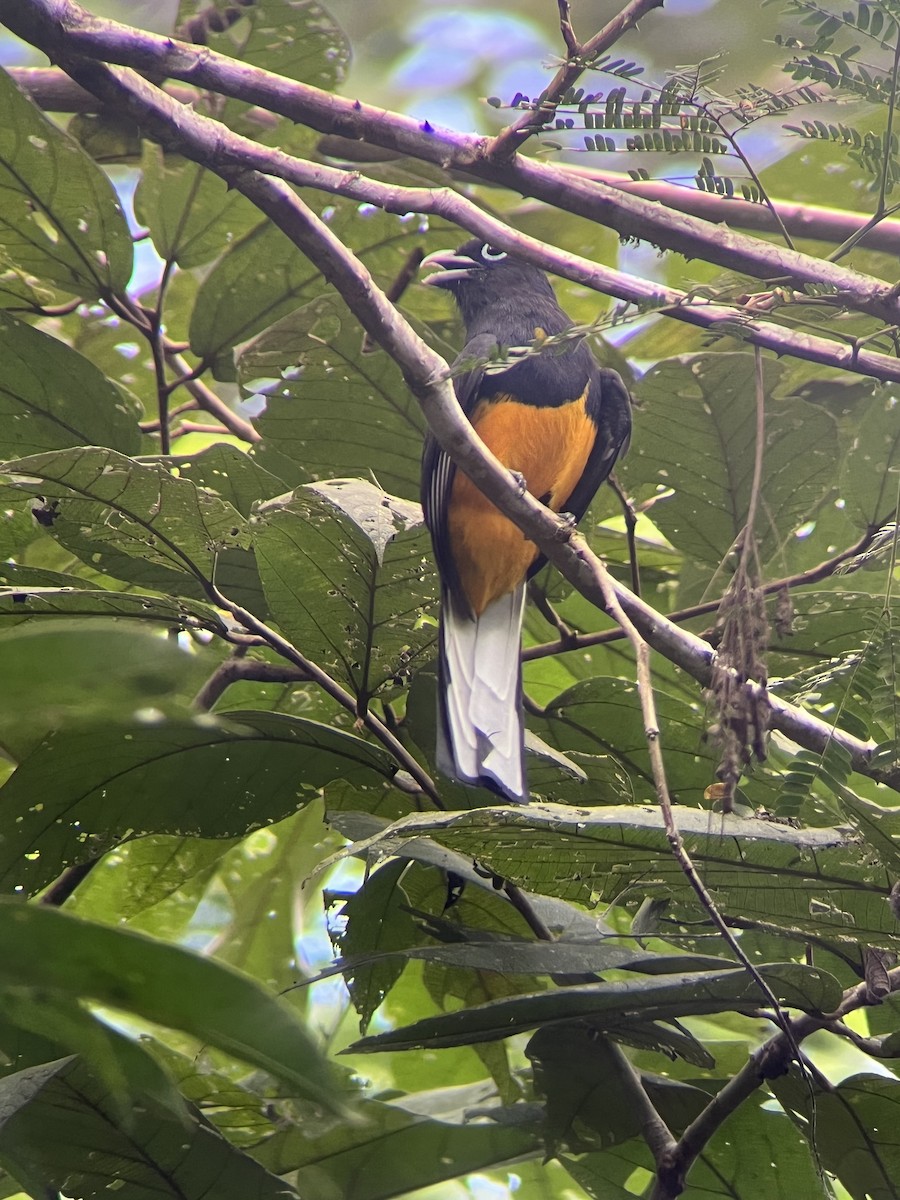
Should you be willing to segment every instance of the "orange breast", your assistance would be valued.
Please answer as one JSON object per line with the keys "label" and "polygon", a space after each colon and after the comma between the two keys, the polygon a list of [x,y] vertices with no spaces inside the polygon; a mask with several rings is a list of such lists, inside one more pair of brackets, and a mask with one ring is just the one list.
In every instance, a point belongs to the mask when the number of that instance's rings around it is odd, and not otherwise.
{"label": "orange breast", "polygon": [[[584,398],[558,407],[540,407],[522,404],[503,394],[478,405],[471,422],[484,442],[505,466],[523,475],[529,492],[560,512],[583,473],[595,439],[596,427],[586,413]],[[538,549],[498,510],[460,470],[456,472],[447,519],[451,545],[462,588],[475,615],[479,615],[491,602],[517,587],[538,555]]]}

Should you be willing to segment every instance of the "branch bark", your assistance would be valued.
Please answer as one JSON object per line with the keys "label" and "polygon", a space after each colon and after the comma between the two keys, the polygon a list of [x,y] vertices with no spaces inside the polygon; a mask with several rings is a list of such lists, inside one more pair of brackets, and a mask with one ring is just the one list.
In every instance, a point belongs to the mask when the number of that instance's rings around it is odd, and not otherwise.
{"label": "branch bark", "polygon": [[761,279],[776,281],[801,291],[806,283],[824,284],[834,289],[837,302],[894,325],[900,323],[900,296],[885,281],[751,238],[624,193],[595,180],[576,178],[566,169],[518,156],[506,164],[490,158],[491,139],[451,131],[298,83],[198,47],[93,17],[71,0],[5,0],[3,22],[18,36],[42,48],[54,62],[77,55],[170,77],[264,107],[314,129],[363,141],[449,168],[456,168],[608,226],[623,236],[633,237]]}

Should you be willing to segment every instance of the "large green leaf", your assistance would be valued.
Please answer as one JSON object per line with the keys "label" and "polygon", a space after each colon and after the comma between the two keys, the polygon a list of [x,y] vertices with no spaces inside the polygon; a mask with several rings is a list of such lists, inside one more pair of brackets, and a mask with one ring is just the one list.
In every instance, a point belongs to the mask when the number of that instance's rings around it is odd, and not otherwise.
{"label": "large green leaf", "polygon": [[171,942],[184,938],[186,925],[194,915],[210,880],[237,839],[208,839],[151,834],[121,845],[98,861],[66,901],[65,910],[78,916],[116,926],[126,925],[130,928]]}
{"label": "large green leaf", "polygon": [[140,178],[134,199],[136,216],[148,228],[157,252],[165,260],[175,262],[184,269],[198,267],[212,260],[258,222],[259,212],[248,200],[217,176],[197,164],[173,155],[165,155],[160,147],[144,141]]}
{"label": "large green leaf", "polygon": [[188,1120],[179,1120],[151,1098],[136,1094],[132,1111],[127,1119],[117,1112],[104,1085],[76,1058],[68,1058],[33,1067],[0,1082],[0,1162],[35,1196],[54,1194],[96,1198],[112,1190],[124,1200],[198,1200],[215,1195],[218,1200],[298,1200],[296,1192],[230,1143],[192,1107]]}
{"label": "large green leaf", "polygon": [[[682,553],[707,566],[718,566],[733,545],[747,519],[754,465],[756,434],[756,409],[753,355],[748,353],[719,353],[686,356],[665,361],[652,368],[637,386],[633,448],[620,469],[627,488],[674,488],[674,494],[653,506],[653,521]],[[838,454],[835,420],[824,410],[793,397],[785,399],[773,396],[780,375],[776,364],[766,363],[766,418],[762,499],[756,525],[762,559],[768,560],[799,525],[810,518],[823,497],[835,486],[835,464]]]}
{"label": "large green leaf", "polygon": [[807,1079],[799,1079],[793,1069],[791,1075],[770,1081],[770,1087],[813,1147],[817,1158],[825,1169],[834,1174],[854,1200],[896,1200],[898,1179],[900,1175],[900,1083],[896,1079],[874,1074],[857,1074],[825,1089]]}
{"label": "large green leaf", "polygon": [[473,931],[453,929],[457,941],[450,939],[450,930],[446,935],[451,944],[436,946],[419,946],[406,944],[395,950],[372,951],[365,953],[351,953],[349,946],[344,947],[346,955],[319,977],[326,977],[337,972],[354,973],[363,965],[396,956],[473,970],[494,971],[504,974],[575,975],[617,969],[653,975],[692,970],[702,970],[731,965],[728,960],[711,956],[672,953],[664,954],[623,946],[621,934],[605,935],[597,933],[595,942],[556,940],[545,942],[533,942],[518,940],[476,940]]}
{"label": "large green leaf", "polygon": [[[189,335],[192,348],[221,378],[234,378],[233,348],[323,293],[335,298],[322,274],[279,229],[267,221],[236,242],[217,263],[202,284],[192,316]],[[336,199],[323,212],[333,233],[352,248],[381,286],[388,289],[414,252],[427,253],[458,240],[458,232],[441,220],[430,220],[427,225],[393,216],[370,207]],[[386,356],[381,352],[369,356],[368,374],[385,370],[378,361]],[[285,366],[296,361],[282,339],[280,346]],[[354,324],[357,354],[362,350],[362,331]],[[303,341],[294,342],[293,354],[304,351]],[[335,361],[337,367],[348,352],[343,350]],[[406,399],[401,385],[397,404]],[[254,377],[244,368],[244,383]],[[346,309],[339,305],[334,311],[346,316]],[[387,479],[380,480],[384,486],[393,487]]]}
{"label": "large green leaf", "polygon": [[107,621],[32,622],[24,628],[7,629],[0,614],[0,695],[16,696],[16,704],[0,705],[0,746],[18,760],[35,748],[50,730],[75,724],[101,726],[105,720],[117,722],[128,716],[151,710],[158,716],[189,716],[188,703],[218,662],[216,656],[185,652],[178,642],[148,628]]}
{"label": "large green leaf", "polygon": [[249,517],[259,502],[271,499],[286,492],[288,487],[282,480],[265,469],[246,452],[228,443],[219,442],[193,455],[172,455],[163,460],[180,478],[189,480],[197,486],[215,494],[234,506],[242,516]]}
{"label": "large green leaf", "polygon": [[[757,983],[743,968],[615,982],[600,982],[505,998],[459,1011],[421,1019],[414,1024],[360,1039],[347,1049],[354,1053],[460,1046],[480,1041],[502,1039],[549,1022],[588,1017],[595,1027],[613,1030],[634,1021],[662,1020],[732,1011],[753,1013],[764,999]],[[791,963],[761,965],[758,970],[781,1004],[809,1011],[830,1011],[840,1002],[842,991],[836,979],[819,970]]]}
{"label": "large green leaf", "polygon": [[[587,904],[637,902],[645,896],[691,904],[696,900],[669,846],[659,810],[644,806],[623,806],[594,809],[532,804],[526,808],[480,809],[469,812],[409,816],[391,824],[380,834],[352,848],[392,852],[404,839],[427,837],[529,890]],[[798,829],[764,820],[709,813],[679,806],[675,810],[676,824],[709,892],[722,912],[796,935],[807,934],[838,942],[868,941],[880,946],[900,946],[897,924],[885,902],[894,874],[874,854],[874,847],[859,843],[836,829]]]}
{"label": "large green leaf", "polygon": [[128,931],[84,921],[48,907],[3,898],[0,902],[0,944],[5,986],[42,991],[71,1001],[90,1000],[188,1034],[291,1083],[299,1094],[324,1104],[332,1110],[340,1108],[325,1063],[313,1042],[286,1004],[269,993],[248,976],[193,952]]}
{"label": "large green leaf", "polygon": [[393,360],[382,352],[364,354],[362,330],[336,297],[326,296],[313,301],[276,324],[247,346],[238,359],[238,376],[244,390],[265,389],[267,406],[256,422],[265,440],[254,452],[257,458],[274,472],[294,482],[350,476],[372,477],[385,489],[405,497],[418,499],[422,448],[427,423]]}
{"label": "large green leaf", "polygon": [[360,1032],[365,1033],[372,1016],[405,968],[402,952],[417,939],[417,927],[409,911],[409,898],[403,888],[403,876],[410,864],[401,860],[392,860],[368,876],[364,883],[342,908],[340,917],[348,923],[340,939],[341,951],[353,960],[353,966],[348,964],[343,972],[351,998],[360,1018]]}
{"label": "large green leaf", "polygon": [[123,212],[110,181],[85,152],[21,93],[6,73],[0,70],[0,109],[5,114],[0,129],[0,258],[73,294],[93,298],[125,290],[132,271],[132,241]]}
{"label": "large green leaf", "polygon": [[391,761],[384,752],[349,734],[308,721],[273,713],[231,713],[226,723],[205,717],[196,720],[120,722],[50,734],[23,762],[0,791],[4,836],[0,844],[0,889],[32,892],[52,881],[66,865],[91,859],[130,837],[159,833],[219,838],[235,837],[284,817],[308,801],[332,778],[346,779],[362,789],[382,786],[393,774]]}
{"label": "large green leaf", "polygon": [[44,499],[44,523],[65,546],[89,564],[118,578],[162,591],[202,595],[202,580],[215,578],[236,599],[241,586],[252,595],[255,573],[251,557],[239,553],[250,541],[244,520],[232,505],[189,481],[172,475],[162,463],[141,463],[102,447],[86,447],[33,456],[0,464],[5,481]]}
{"label": "large green leaf", "polygon": [[195,601],[166,597],[84,589],[76,586],[83,582],[74,576],[66,586],[39,586],[16,582],[20,577],[38,575],[37,569],[16,571],[14,564],[3,564],[0,570],[0,629],[27,623],[34,624],[47,617],[71,618],[88,617],[126,619],[163,623],[169,626],[190,629],[204,629],[224,635],[226,628],[214,609]]}
{"label": "large green leaf", "polygon": [[523,1156],[540,1155],[543,1147],[537,1124],[517,1126],[490,1122],[468,1122],[466,1111],[496,1100],[493,1089],[482,1084],[464,1088],[440,1088],[434,1092],[409,1095],[409,1110],[400,1103],[369,1101],[359,1106],[363,1122],[354,1126],[345,1123],[312,1140],[301,1127],[280,1131],[254,1150],[254,1156],[270,1170],[279,1174],[297,1170],[297,1185],[303,1195],[339,1198],[343,1200],[385,1200]]}
{"label": "large green leaf", "polygon": [[418,506],[387,495],[364,480],[342,480],[309,486],[258,508],[253,544],[270,612],[292,641],[334,677],[350,685],[362,705],[389,682],[402,683],[435,643],[435,623],[425,619],[436,600],[436,580],[429,554],[429,543]]}
{"label": "large green leaf", "polygon": [[0,359],[3,363],[3,377],[0,383],[0,455],[13,456],[88,444],[100,444],[125,453],[135,453],[140,449],[141,434],[136,420],[124,403],[119,392],[93,364],[60,341],[0,311]]}

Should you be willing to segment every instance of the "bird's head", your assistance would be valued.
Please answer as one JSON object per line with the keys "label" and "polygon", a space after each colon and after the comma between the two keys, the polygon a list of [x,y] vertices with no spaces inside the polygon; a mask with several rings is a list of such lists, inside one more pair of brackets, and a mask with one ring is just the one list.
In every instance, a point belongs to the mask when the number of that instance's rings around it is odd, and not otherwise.
{"label": "bird's head", "polygon": [[451,292],[457,302],[466,325],[470,326],[482,311],[504,306],[515,307],[548,300],[556,303],[553,291],[545,272],[525,261],[479,239],[472,239],[455,250],[441,250],[427,256],[421,265],[422,269],[438,268],[422,280],[424,284],[443,288]]}

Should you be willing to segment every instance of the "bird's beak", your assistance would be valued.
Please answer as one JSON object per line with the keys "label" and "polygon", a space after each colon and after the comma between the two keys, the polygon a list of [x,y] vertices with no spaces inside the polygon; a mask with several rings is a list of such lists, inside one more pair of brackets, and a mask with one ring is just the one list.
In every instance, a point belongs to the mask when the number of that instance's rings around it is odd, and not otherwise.
{"label": "bird's beak", "polygon": [[454,250],[439,250],[425,257],[420,266],[420,271],[431,267],[439,270],[421,280],[422,284],[437,286],[447,286],[459,281],[469,279],[481,268],[473,259]]}

